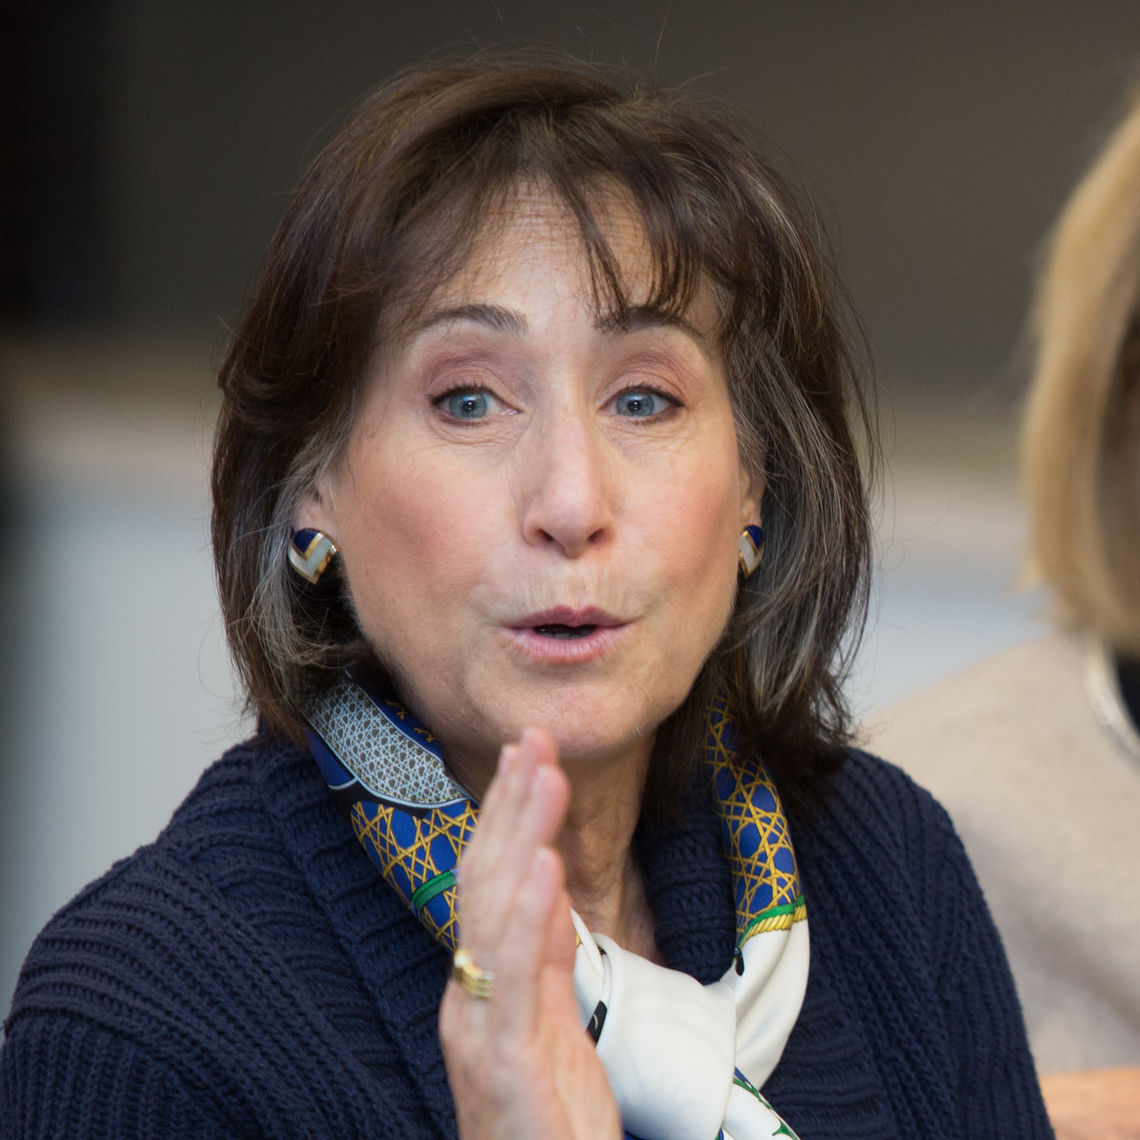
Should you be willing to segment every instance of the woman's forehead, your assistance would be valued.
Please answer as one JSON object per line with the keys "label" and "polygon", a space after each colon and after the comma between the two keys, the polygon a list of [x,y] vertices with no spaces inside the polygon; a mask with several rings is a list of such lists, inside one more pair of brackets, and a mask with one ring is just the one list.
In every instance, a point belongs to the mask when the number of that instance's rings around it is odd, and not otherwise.
{"label": "woman's forehead", "polygon": [[[519,186],[506,196],[476,234],[467,257],[454,276],[440,286],[437,294],[488,286],[502,276],[505,266],[516,270],[520,262],[549,264],[557,262],[574,268],[588,286],[593,280],[591,269],[595,251],[590,248],[574,210],[551,188],[531,183]],[[623,292],[635,295],[648,289],[653,277],[653,256],[644,225],[633,204],[610,193],[589,203],[600,242],[613,258]]]}
{"label": "woman's forehead", "polygon": [[713,292],[704,280],[683,295],[661,295],[662,254],[654,249],[639,208],[629,192],[617,186],[599,187],[588,198],[590,238],[586,236],[581,218],[552,186],[528,181],[509,189],[481,224],[458,268],[429,294],[420,316],[430,317],[430,313],[494,295],[508,277],[517,281],[520,274],[550,275],[552,268],[571,285],[577,301],[586,300],[600,323],[622,322],[629,312],[658,308],[679,317],[700,311],[701,323],[711,329],[716,322]]}

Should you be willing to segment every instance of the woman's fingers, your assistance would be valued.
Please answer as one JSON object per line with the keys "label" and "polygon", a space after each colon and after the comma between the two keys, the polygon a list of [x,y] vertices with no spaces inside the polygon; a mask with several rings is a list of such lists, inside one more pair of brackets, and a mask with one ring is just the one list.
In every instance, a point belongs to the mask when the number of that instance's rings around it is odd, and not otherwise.
{"label": "woman's fingers", "polygon": [[480,806],[480,829],[473,849],[493,862],[500,846],[511,842],[512,826],[528,795],[530,782],[536,769],[540,767],[558,767],[557,749],[548,732],[527,727],[522,733],[519,742],[505,745],[500,754],[497,771]]}
{"label": "woman's fingers", "polygon": [[525,727],[521,732],[518,746],[529,753],[538,765],[559,765],[557,747],[549,732],[543,729],[535,727]]}
{"label": "woman's fingers", "polygon": [[499,821],[508,821],[517,816],[528,793],[534,760],[527,754],[521,752],[517,744],[507,744],[501,749],[496,772],[480,805],[478,830],[464,853],[465,862],[473,863],[482,856],[494,862],[497,847],[507,839]]}
{"label": "woman's fingers", "polygon": [[461,942],[473,954],[487,952],[501,941],[503,927],[517,906],[517,896],[530,872],[536,851],[552,842],[561,826],[569,799],[569,785],[557,762],[555,747],[547,734],[525,734],[519,744],[505,749],[474,836],[463,855],[460,869],[459,916]]}
{"label": "woman's fingers", "polygon": [[549,847],[541,847],[535,852],[529,871],[517,892],[515,909],[506,917],[496,951],[495,1027],[505,1041],[524,1046],[536,1035],[541,995],[540,985],[547,960],[548,933],[553,923],[555,907],[563,898],[564,871],[560,856]]}
{"label": "woman's fingers", "polygon": [[484,1000],[465,993],[455,980],[449,984],[441,1014],[441,1030],[455,1075],[493,1095],[489,1086],[508,1055],[515,1066],[537,1063],[539,1054],[540,984],[556,906],[568,907],[561,857],[548,845],[559,830],[569,799],[568,783],[557,763],[556,749],[545,733],[534,739],[525,734],[518,744],[504,749],[496,777],[488,791],[475,834],[463,855],[458,897],[460,942],[476,965],[495,974],[492,997]]}
{"label": "woman's fingers", "polygon": [[569,908],[564,888],[564,872],[560,856],[548,846],[537,849],[527,873],[516,892],[513,907],[497,931],[495,943],[472,940],[462,943],[477,966],[494,972],[493,992],[486,1000],[466,993],[453,981],[444,1000],[450,999],[454,1008],[450,1012],[466,1027],[458,1039],[475,1054],[475,1063],[488,1063],[487,1042],[495,1049],[525,1050],[537,1027],[540,976],[546,964],[545,958],[556,907],[560,904]]}
{"label": "woman's fingers", "polygon": [[620,1124],[605,1073],[579,1020],[572,979],[575,956],[575,939],[562,859],[554,846],[569,805],[570,788],[549,733],[526,729],[517,744],[504,751],[499,770],[486,795],[474,835],[463,856],[459,887],[460,942],[478,966],[495,972],[492,995],[485,999],[466,993],[454,980],[448,984],[440,1014],[440,1032],[461,1135],[466,1140],[511,1140],[520,1134],[574,1140],[620,1135]]}

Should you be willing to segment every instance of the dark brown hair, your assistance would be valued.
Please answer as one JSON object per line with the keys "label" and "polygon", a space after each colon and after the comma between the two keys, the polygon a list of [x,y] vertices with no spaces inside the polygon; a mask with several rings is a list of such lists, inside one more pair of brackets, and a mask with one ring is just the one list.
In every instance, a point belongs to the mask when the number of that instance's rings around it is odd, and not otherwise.
{"label": "dark brown hair", "polygon": [[525,181],[549,186],[575,216],[592,271],[596,303],[620,320],[628,304],[599,220],[605,199],[618,191],[639,211],[653,252],[653,306],[683,312],[700,281],[709,280],[720,303],[720,332],[742,458],[756,486],[764,485],[764,565],[740,588],[733,619],[689,697],[659,732],[646,804],[654,811],[668,806],[693,777],[709,695],[723,692],[746,742],[757,747],[789,798],[809,792],[842,753],[850,724],[839,687],[846,661],[844,634],[862,628],[870,539],[861,465],[849,414],[871,438],[848,321],[817,239],[817,223],[802,218],[791,193],[728,119],[675,92],[620,89],[591,68],[482,58],[409,70],[367,98],[313,163],[294,195],[251,294],[219,377],[224,399],[215,444],[213,539],[226,630],[251,699],[268,730],[299,736],[303,703],[347,662],[370,658],[340,583],[317,595],[287,568],[286,547],[297,506],[348,438],[361,376],[378,336],[392,335],[463,263],[487,218]]}

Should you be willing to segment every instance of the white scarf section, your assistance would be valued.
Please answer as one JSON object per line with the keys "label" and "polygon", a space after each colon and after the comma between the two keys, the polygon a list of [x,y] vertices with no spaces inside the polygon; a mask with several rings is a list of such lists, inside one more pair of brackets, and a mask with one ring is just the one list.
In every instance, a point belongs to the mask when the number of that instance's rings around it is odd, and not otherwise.
{"label": "white scarf section", "polygon": [[808,935],[806,921],[752,938],[746,947],[744,975],[731,968],[721,980],[705,987],[687,974],[663,968],[625,950],[604,935],[589,935],[575,915],[580,944],[573,978],[583,1023],[588,1024],[600,1001],[607,1009],[596,1048],[609,1076],[627,1135],[654,1140],[690,1140],[722,1134],[726,1140],[795,1135],[758,1090],[776,1066],[803,1002],[808,968]]}
{"label": "white scarf section", "polygon": [[[734,962],[719,981],[704,986],[689,975],[657,965],[588,930],[576,913],[573,917],[579,941],[574,973],[575,991],[583,1024],[594,1039],[615,1095],[626,1135],[636,1140],[755,1140],[796,1135],[759,1091],[777,1065],[803,1003],[809,968],[808,925],[787,823],[775,787],[759,763],[737,755],[724,705],[716,701],[709,710],[706,758],[721,807],[726,854],[732,867],[738,931]],[[394,699],[372,693],[350,674],[308,708],[310,747],[326,780],[372,860],[427,927],[452,952],[456,947],[454,871],[478,809],[448,774],[433,736]]]}

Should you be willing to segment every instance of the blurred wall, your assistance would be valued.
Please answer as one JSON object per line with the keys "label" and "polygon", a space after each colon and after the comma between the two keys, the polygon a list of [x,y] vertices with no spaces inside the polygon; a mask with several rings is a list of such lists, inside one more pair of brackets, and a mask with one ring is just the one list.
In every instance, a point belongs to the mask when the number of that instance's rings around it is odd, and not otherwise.
{"label": "blurred wall", "polygon": [[[514,42],[546,44],[724,97],[745,109],[808,183],[835,235],[838,255],[892,383],[921,385],[930,372],[949,383],[1003,367],[1022,318],[1027,279],[1040,235],[1122,99],[1140,46],[1140,7],[1127,0],[1022,4],[791,0],[710,3],[626,0],[604,6],[487,0],[403,4],[334,0],[312,5],[263,0],[125,0],[96,6],[48,2],[28,14],[29,89],[39,107],[29,142],[48,160],[42,132],[77,156],[58,187],[39,182],[37,259],[64,263],[80,254],[91,264],[89,300],[102,326],[142,335],[166,334],[213,344],[231,315],[296,176],[348,105],[399,65],[441,52]],[[85,245],[74,231],[101,235]]]}
{"label": "blurred wall", "polygon": [[1022,533],[1010,443],[1024,371],[1017,352],[1033,268],[1050,218],[1120,110],[1140,53],[1140,7],[1131,1],[1013,5],[833,0],[615,0],[606,6],[494,0],[297,4],[252,0],[121,0],[95,5],[50,1],[6,8],[0,51],[0,366],[3,370],[5,517],[18,555],[4,565],[8,651],[3,703],[10,746],[0,760],[0,1009],[34,930],[81,884],[154,833],[209,758],[243,731],[215,613],[206,531],[205,467],[214,402],[211,373],[246,284],[299,172],[348,105],[396,67],[432,54],[503,44],[543,44],[725,97],[757,121],[779,159],[813,194],[872,342],[881,379],[887,452],[896,472],[882,504],[881,579],[853,696],[865,708],[1032,630],[1039,600],[1011,597]]}

